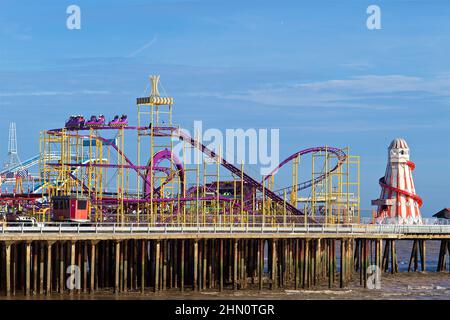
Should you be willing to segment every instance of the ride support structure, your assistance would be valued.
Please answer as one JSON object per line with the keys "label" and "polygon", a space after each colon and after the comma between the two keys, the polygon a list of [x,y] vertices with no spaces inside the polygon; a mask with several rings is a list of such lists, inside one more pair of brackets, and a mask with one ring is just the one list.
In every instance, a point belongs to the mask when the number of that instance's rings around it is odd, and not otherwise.
{"label": "ride support structure", "polygon": [[[47,214],[51,215],[52,196],[87,196],[91,204],[90,220],[95,222],[144,223],[151,225],[191,225],[210,224],[252,226],[317,222],[332,223],[344,223],[353,222],[359,218],[359,157],[350,155],[349,150],[325,146],[306,149],[295,153],[282,162],[270,175],[258,178],[249,175],[243,163],[235,164],[227,161],[221,146],[212,147],[203,145],[198,131],[191,136],[173,122],[173,98],[161,95],[159,89],[159,76],[150,77],[152,88],[149,96],[137,98],[137,126],[129,126],[126,114],[119,118],[127,120],[120,123],[117,116],[108,123],[104,115],[92,116],[87,123],[82,116],[72,116],[63,128],[48,130],[41,133],[39,165],[41,183],[39,190],[49,209]],[[278,185],[278,175],[293,163],[292,184],[287,187]],[[303,169],[309,161],[311,157],[311,169],[300,170],[300,159]]]}

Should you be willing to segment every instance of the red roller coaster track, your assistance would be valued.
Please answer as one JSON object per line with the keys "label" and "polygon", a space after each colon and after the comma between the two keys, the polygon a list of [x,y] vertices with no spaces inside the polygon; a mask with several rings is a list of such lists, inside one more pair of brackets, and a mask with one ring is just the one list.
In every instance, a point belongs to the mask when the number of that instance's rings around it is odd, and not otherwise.
{"label": "red roller coaster track", "polygon": [[[423,201],[420,196],[417,195],[399,188],[394,187],[389,185],[385,183],[385,177],[381,177],[379,180],[379,183],[381,187],[398,193],[410,198],[411,198],[418,203],[419,207],[421,207],[423,203]],[[411,171],[414,171],[415,167],[415,165],[412,161],[408,161],[406,164],[410,167]]]}

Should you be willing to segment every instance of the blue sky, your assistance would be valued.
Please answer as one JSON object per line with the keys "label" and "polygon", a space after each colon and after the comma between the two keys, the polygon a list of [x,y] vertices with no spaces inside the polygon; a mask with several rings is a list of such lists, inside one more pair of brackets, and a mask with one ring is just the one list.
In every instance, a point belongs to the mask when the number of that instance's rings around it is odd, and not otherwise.
{"label": "blue sky", "polygon": [[[378,178],[384,174],[388,145],[394,137],[404,137],[410,145],[412,159],[417,165],[414,175],[417,190],[424,200],[423,214],[427,216],[450,204],[450,58],[450,3],[445,1],[248,1],[19,1],[0,0],[0,141],[5,157],[7,149],[7,129],[10,121],[17,121],[20,157],[25,158],[38,153],[38,132],[44,128],[61,127],[69,114],[128,113],[134,120],[135,98],[144,94],[150,74],[160,74],[165,90],[175,98],[175,121],[188,128],[196,120],[203,120],[204,127],[229,128],[280,128],[281,159],[300,149],[318,145],[349,146],[353,154],[361,155],[362,175],[362,207],[370,208],[370,200],[379,197]],[[368,30],[366,8],[373,3],[381,7],[381,30]],[[71,3],[81,7],[81,30],[68,30],[66,9]]]}

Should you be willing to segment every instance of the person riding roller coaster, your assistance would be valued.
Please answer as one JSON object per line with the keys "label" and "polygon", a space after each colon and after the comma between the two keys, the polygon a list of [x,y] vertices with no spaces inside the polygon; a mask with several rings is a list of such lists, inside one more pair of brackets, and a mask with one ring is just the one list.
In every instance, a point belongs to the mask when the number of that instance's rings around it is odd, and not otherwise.
{"label": "person riding roller coaster", "polygon": [[94,115],[93,114],[88,122],[85,123],[86,127],[99,127],[105,124],[105,118],[103,114],[99,115],[98,120],[97,117]]}
{"label": "person riding roller coaster", "polygon": [[119,116],[117,115],[115,115],[113,119],[114,120],[111,120],[108,124],[108,126],[116,126],[119,122]]}
{"label": "person riding roller coaster", "polygon": [[85,120],[83,116],[81,115],[76,115],[78,116],[72,115],[65,124],[65,127],[68,129],[79,129],[83,127],[85,123]]}
{"label": "person riding roller coaster", "polygon": [[108,125],[108,126],[113,127],[123,127],[128,125],[128,122],[127,115],[123,114],[119,119],[119,116],[117,115],[115,115],[114,119],[109,122]]}

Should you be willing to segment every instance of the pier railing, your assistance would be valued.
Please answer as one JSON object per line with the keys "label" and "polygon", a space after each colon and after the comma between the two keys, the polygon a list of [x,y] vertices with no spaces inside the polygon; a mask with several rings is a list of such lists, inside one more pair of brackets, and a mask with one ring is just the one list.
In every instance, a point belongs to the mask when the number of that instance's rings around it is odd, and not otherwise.
{"label": "pier railing", "polygon": [[249,234],[321,234],[350,234],[355,235],[384,234],[388,235],[427,234],[450,234],[450,225],[435,224],[431,225],[385,225],[363,224],[333,225],[322,225],[312,224],[304,225],[294,224],[290,226],[253,225],[249,226],[243,225],[197,224],[187,224],[178,226],[163,224],[155,225],[132,223],[101,223],[95,224],[53,223],[49,223],[33,225],[28,225],[21,223],[9,223],[0,225],[0,235],[17,233],[22,234],[84,234],[88,233],[101,234],[143,234],[147,233],[158,234],[167,234],[182,233],[191,234],[195,233],[200,234],[222,233]]}

